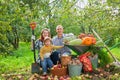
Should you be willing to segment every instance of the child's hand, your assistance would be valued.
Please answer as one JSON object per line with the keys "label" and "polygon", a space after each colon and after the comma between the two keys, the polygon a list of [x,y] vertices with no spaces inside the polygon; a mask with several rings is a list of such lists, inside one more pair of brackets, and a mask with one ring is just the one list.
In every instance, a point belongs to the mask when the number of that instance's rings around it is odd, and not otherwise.
{"label": "child's hand", "polygon": [[41,58],[41,62],[42,61],[45,59]]}

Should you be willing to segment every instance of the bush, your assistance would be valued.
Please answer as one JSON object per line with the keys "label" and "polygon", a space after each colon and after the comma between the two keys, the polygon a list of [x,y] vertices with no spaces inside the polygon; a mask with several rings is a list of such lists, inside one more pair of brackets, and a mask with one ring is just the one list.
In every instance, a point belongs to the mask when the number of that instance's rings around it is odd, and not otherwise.
{"label": "bush", "polygon": [[7,33],[10,32],[11,32],[11,28],[7,22],[4,22],[0,21],[0,23],[2,27],[0,27],[0,40],[1,38],[0,43],[0,54],[5,55],[9,53],[12,53],[10,52],[14,49],[13,48],[12,44],[10,44],[8,38],[7,37]]}

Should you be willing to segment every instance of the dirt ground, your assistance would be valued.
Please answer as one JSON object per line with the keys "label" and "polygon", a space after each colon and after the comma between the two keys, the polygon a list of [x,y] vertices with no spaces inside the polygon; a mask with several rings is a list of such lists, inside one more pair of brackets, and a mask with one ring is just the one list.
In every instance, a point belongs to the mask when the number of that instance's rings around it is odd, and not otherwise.
{"label": "dirt ground", "polygon": [[102,68],[98,68],[89,73],[87,72],[82,73],[80,76],[70,77],[68,75],[57,77],[59,76],[52,76],[52,75],[50,72],[47,76],[43,76],[40,74],[36,74],[38,73],[31,74],[31,72],[30,71],[26,71],[26,74],[2,74],[2,80],[120,80],[120,67],[114,66],[113,64],[110,64],[106,65],[106,66]]}

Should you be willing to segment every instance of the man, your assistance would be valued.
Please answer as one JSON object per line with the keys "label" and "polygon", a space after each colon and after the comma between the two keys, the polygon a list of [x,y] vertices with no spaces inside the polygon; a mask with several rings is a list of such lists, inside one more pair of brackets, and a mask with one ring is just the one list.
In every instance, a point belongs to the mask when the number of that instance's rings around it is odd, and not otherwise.
{"label": "man", "polygon": [[[63,46],[64,45],[63,41],[63,38],[67,36],[67,35],[63,33],[64,30],[62,25],[58,25],[56,28],[57,35],[55,37],[54,36],[52,40],[53,44],[53,45],[58,46]],[[63,55],[65,54],[70,55],[71,53],[70,49],[68,47],[64,46],[63,48],[59,49],[58,49],[52,53],[51,58],[54,64],[57,64],[57,61],[60,61],[59,57],[60,59],[60,57],[58,56]]]}

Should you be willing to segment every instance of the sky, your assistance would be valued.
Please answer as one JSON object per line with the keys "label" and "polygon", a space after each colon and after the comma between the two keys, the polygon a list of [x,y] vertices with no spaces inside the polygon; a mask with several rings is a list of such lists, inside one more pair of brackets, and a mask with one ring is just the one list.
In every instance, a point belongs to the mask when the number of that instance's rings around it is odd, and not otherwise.
{"label": "sky", "polygon": [[80,8],[84,8],[88,3],[88,0],[78,0],[78,1],[76,5],[80,7]]}

